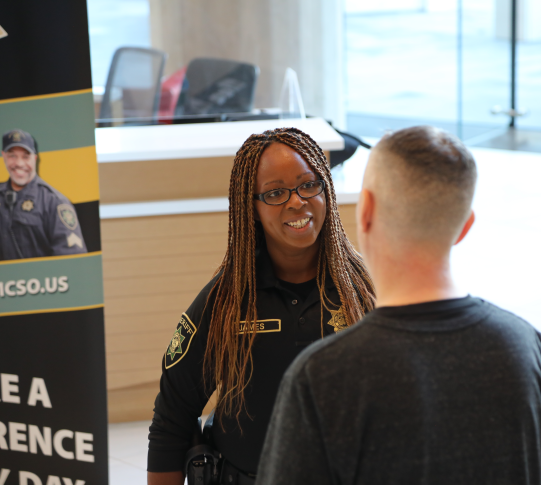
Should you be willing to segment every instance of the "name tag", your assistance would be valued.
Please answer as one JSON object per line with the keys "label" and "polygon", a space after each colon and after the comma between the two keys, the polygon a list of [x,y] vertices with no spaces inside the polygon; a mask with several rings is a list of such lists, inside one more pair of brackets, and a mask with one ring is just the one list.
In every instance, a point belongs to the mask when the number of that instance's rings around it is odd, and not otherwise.
{"label": "name tag", "polygon": [[281,332],[281,319],[269,319],[267,320],[258,320],[255,324],[252,322],[240,321],[239,335],[246,333],[254,333],[254,326],[257,333]]}

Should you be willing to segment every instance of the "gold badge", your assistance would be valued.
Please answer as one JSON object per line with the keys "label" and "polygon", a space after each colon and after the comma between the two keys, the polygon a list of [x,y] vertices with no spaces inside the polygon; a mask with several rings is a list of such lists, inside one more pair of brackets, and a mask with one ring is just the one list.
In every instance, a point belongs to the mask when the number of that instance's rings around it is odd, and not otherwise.
{"label": "gold badge", "polygon": [[17,131],[13,133],[11,137],[13,142],[20,142],[21,140],[21,133],[20,133]]}
{"label": "gold badge", "polygon": [[266,320],[257,320],[254,326],[254,322],[249,322],[243,321],[239,322],[240,326],[239,331],[239,335],[246,333],[254,333],[254,329],[256,333],[262,333],[281,332],[281,319],[268,319]]}
{"label": "gold badge", "polygon": [[337,311],[330,310],[332,317],[326,324],[330,325],[334,328],[334,332],[339,332],[347,328],[348,328],[347,322],[344,314],[341,306]]}
{"label": "gold badge", "polygon": [[22,203],[21,207],[23,211],[32,211],[34,207],[34,202],[31,200],[26,200]]}
{"label": "gold badge", "polygon": [[187,353],[193,337],[197,331],[197,329],[185,312],[181,318],[165,354],[165,367],[168,369],[180,361]]}

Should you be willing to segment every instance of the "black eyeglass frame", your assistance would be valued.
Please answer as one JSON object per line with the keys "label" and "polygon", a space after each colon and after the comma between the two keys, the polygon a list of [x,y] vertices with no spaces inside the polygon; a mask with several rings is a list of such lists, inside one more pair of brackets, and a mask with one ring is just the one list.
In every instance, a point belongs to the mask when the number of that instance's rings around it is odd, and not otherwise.
{"label": "black eyeglass frame", "polygon": [[[292,189],[286,188],[276,188],[260,194],[254,194],[254,200],[259,200],[263,202],[268,205],[276,206],[278,205],[282,205],[286,203],[290,200],[292,192],[296,192],[299,197],[303,199],[307,199],[315,197],[319,195],[324,192],[327,183],[323,180],[315,180],[313,181],[307,181]],[[265,195],[271,192],[277,191],[278,190],[285,190],[290,192],[286,200],[282,202],[276,204],[272,204],[268,203],[265,199]],[[307,197],[302,196],[298,191],[299,188],[308,183],[315,183],[318,182],[322,184],[321,191],[314,195]]]}

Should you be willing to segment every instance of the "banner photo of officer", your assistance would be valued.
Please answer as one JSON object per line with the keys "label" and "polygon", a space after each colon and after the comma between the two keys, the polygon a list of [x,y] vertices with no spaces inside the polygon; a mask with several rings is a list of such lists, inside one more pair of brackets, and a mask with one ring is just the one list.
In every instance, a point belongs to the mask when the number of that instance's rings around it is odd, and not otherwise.
{"label": "banner photo of officer", "polygon": [[14,129],[2,135],[2,155],[9,178],[6,182],[0,183],[0,227],[5,228],[0,235],[0,260],[32,258],[86,253],[87,250],[74,206],[66,197],[39,176],[39,155],[36,141],[31,134],[19,129]]}

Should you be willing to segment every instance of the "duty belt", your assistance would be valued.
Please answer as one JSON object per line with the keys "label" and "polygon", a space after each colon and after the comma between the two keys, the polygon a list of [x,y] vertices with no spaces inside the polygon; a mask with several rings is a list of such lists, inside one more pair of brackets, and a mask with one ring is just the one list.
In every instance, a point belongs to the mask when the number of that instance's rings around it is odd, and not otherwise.
{"label": "duty belt", "polygon": [[201,429],[201,418],[199,418],[192,441],[192,446],[187,452],[185,464],[185,475],[189,485],[254,485],[256,477],[239,469],[225,459],[220,452],[216,451],[212,445],[211,432],[211,428],[213,420],[213,413],[206,421],[203,433]]}

